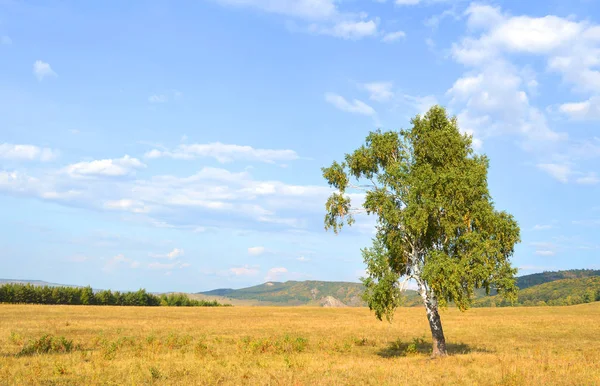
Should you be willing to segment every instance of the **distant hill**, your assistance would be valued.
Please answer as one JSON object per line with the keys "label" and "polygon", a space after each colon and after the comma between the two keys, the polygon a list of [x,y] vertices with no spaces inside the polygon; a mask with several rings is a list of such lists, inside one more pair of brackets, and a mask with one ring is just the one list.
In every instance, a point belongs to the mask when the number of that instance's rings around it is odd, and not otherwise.
{"label": "distant hill", "polygon": [[554,281],[566,279],[585,278],[589,277],[600,276],[600,270],[583,269],[579,270],[570,270],[538,273],[517,277],[517,286],[522,290],[534,286]]}
{"label": "distant hill", "polygon": [[[364,305],[361,296],[364,289],[362,284],[349,282],[304,281],[288,281],[286,282],[269,282],[256,286],[234,290],[235,289],[217,289],[212,291],[202,292],[200,294],[208,296],[216,296],[242,300],[254,300],[264,304],[279,305],[313,305],[318,306],[324,299],[328,300],[327,304],[333,304],[351,306],[360,306]],[[335,302],[334,299],[342,303]]]}
{"label": "distant hill", "polygon": [[[229,303],[242,306],[298,306],[302,305],[339,307],[348,306],[366,306],[361,297],[365,287],[361,283],[349,282],[306,281],[290,281],[286,282],[269,282],[251,287],[239,289],[223,288],[189,295],[190,298],[198,300],[215,300],[222,303]],[[600,270],[582,269],[538,273],[517,277],[517,285],[520,289],[519,298],[519,304],[535,305],[544,303],[550,305],[557,304],[575,304],[591,297],[595,299],[596,293],[600,288]],[[487,297],[482,289],[476,291],[474,306],[507,305],[493,290]],[[0,279],[0,285],[6,283],[14,283],[31,284],[37,286],[53,286],[80,287],[72,285],[65,285],[38,280],[28,280]],[[408,290],[404,292],[403,306],[422,306],[421,300],[416,291]]]}
{"label": "distant hill", "polygon": [[[286,306],[335,304],[339,306],[366,306],[361,297],[365,287],[360,283],[344,282],[310,281],[290,281],[286,282],[269,282],[251,287],[239,289],[223,288],[199,293],[198,295],[208,299],[216,299],[220,301],[229,301],[243,305],[265,305]],[[538,273],[517,277],[517,285],[520,289],[519,303],[530,300],[529,296],[542,301],[551,301],[552,297],[543,295],[545,287],[540,288],[539,296],[528,295],[536,292],[536,288],[543,284],[570,279],[576,280],[596,277],[600,278],[600,270],[570,270]],[[500,297],[494,296],[496,291],[491,291],[491,296],[486,296],[484,290],[476,290],[475,306],[484,306],[492,303],[500,305],[502,301]],[[421,299],[417,292],[412,290],[406,290],[404,294],[403,306],[421,306]],[[584,284],[574,282],[570,284],[562,284],[562,294],[566,291],[573,290],[573,296],[580,296],[581,289]],[[588,283],[595,283],[593,280]]]}
{"label": "distant hill", "polygon": [[[582,277],[571,279],[566,279],[551,281],[545,283],[532,286],[519,291],[517,304],[522,306],[559,305],[569,305],[600,301],[600,276],[594,276],[590,277]],[[483,307],[495,305],[498,306],[508,306],[508,303],[497,295],[478,299],[473,305]]]}
{"label": "distant hill", "polygon": [[38,280],[27,280],[5,279],[0,279],[0,285],[9,283],[20,284],[30,284],[36,286],[62,287],[72,287],[76,288],[81,286],[71,285],[67,285],[54,283]]}

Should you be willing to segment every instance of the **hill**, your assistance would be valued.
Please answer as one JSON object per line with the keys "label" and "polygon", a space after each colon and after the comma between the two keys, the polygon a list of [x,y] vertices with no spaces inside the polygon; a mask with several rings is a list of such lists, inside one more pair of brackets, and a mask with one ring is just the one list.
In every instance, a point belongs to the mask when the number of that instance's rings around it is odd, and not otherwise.
{"label": "hill", "polygon": [[589,277],[600,276],[600,270],[582,269],[578,270],[570,270],[547,272],[538,273],[517,277],[517,286],[522,290],[537,285],[559,280],[568,279],[585,278]]}
{"label": "hill", "polygon": [[360,306],[364,305],[361,296],[363,291],[363,287],[361,283],[343,282],[309,281],[288,281],[286,282],[269,282],[256,286],[234,290],[235,289],[220,289],[199,293],[206,296],[217,296],[240,300],[254,300],[264,304],[277,305],[318,305],[325,299],[330,300],[326,303],[341,305],[330,298],[335,299],[347,306]]}
{"label": "hill", "polygon": [[[591,277],[583,277],[571,279],[565,279],[552,281],[532,286],[519,291],[517,304],[523,306],[566,305],[570,305],[600,301],[600,276],[593,276]],[[484,307],[489,306],[509,306],[510,304],[498,296],[492,296],[479,299],[475,302],[474,306]]]}
{"label": "hill", "polygon": [[36,286],[60,287],[70,287],[77,288],[81,286],[71,285],[67,285],[55,283],[48,282],[40,280],[26,280],[6,279],[0,279],[0,285],[5,284],[30,284]]}
{"label": "hill", "polygon": [[[225,301],[241,305],[265,305],[286,306],[309,305],[315,306],[332,303],[341,306],[366,306],[361,297],[364,288],[361,283],[345,282],[305,281],[290,281],[286,282],[269,282],[251,287],[239,289],[224,288],[195,294],[206,299]],[[583,283],[594,284],[594,280],[587,282],[583,279],[594,278],[600,278],[600,270],[591,270],[581,269],[538,273],[517,277],[517,285],[520,289],[519,304],[544,301],[560,301],[555,299],[565,299],[564,303],[568,303],[581,298]],[[496,291],[492,291],[490,296],[486,296],[484,290],[477,290],[475,294],[476,300],[474,306],[499,305],[505,305],[500,297],[494,296]],[[408,290],[404,294],[403,306],[421,306],[421,300],[416,291]],[[572,282],[560,284],[556,287],[552,286],[537,288],[541,285],[564,280],[576,280]],[[561,295],[551,296],[547,294],[547,288],[558,289]],[[571,300],[565,300],[571,294]],[[332,298],[342,303],[334,302]],[[577,280],[583,280],[580,284]],[[572,294],[567,293],[572,290]]]}

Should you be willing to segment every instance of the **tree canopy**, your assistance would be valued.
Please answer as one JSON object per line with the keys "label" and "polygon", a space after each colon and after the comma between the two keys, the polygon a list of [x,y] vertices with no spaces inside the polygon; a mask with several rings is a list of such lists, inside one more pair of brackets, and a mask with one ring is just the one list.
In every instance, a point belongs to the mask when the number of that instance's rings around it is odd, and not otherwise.
{"label": "tree canopy", "polygon": [[[345,224],[353,225],[357,210],[377,217],[377,233],[372,247],[362,250],[367,270],[365,299],[378,318],[386,317],[390,320],[399,302],[403,281],[411,279],[416,282],[425,305],[432,330],[438,332],[437,339],[434,333],[434,354],[445,355],[445,343],[437,309],[453,301],[462,311],[471,305],[475,288],[495,289],[509,298],[514,297],[517,289],[514,277],[516,270],[509,264],[515,245],[521,240],[517,222],[510,214],[495,209],[487,185],[488,157],[473,152],[471,136],[460,133],[456,117],[449,117],[445,109],[435,105],[423,116],[418,115],[411,120],[412,127],[408,130],[371,132],[362,146],[345,156],[343,162],[334,162],[329,168],[323,168],[323,176],[335,190],[326,203],[325,227],[337,233]],[[354,207],[347,193],[352,190],[364,191],[364,204]],[[436,339],[443,341],[436,347]]]}

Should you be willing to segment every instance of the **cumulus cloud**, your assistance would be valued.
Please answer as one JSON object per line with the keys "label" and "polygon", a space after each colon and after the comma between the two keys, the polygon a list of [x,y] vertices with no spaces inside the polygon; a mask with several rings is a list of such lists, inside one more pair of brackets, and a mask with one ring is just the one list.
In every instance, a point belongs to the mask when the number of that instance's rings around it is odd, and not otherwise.
{"label": "cumulus cloud", "polygon": [[[369,36],[377,35],[377,19],[365,20],[367,16],[365,12],[358,13],[344,12],[339,9],[339,2],[332,0],[279,0],[275,1],[267,0],[215,0],[220,4],[236,8],[250,8],[291,18],[294,22],[288,22],[288,29],[316,34],[329,35],[346,39],[358,39]],[[298,21],[301,25],[297,26]]]}
{"label": "cumulus cloud", "polygon": [[417,4],[421,3],[421,0],[394,0],[395,4],[400,6],[409,5],[417,5]]}
{"label": "cumulus cloud", "polygon": [[572,171],[569,165],[559,164],[548,163],[544,164],[538,164],[537,167],[550,175],[557,180],[563,183],[567,183],[572,172]]}
{"label": "cumulus cloud", "polygon": [[597,173],[593,172],[591,172],[576,179],[576,183],[584,185],[594,185],[599,183],[600,181],[599,177],[598,177]]}
{"label": "cumulus cloud", "polygon": [[376,114],[375,110],[370,106],[363,102],[355,98],[351,103],[343,97],[339,95],[334,93],[329,92],[325,94],[325,100],[340,110],[351,113],[363,115],[372,116]]}
{"label": "cumulus cloud", "polygon": [[127,266],[130,268],[137,268],[141,265],[139,262],[129,258],[126,258],[123,254],[119,254],[109,259],[103,268],[103,270],[107,272],[111,272],[115,270],[121,266]]}
{"label": "cumulus cloud", "polygon": [[81,162],[69,165],[65,169],[66,172],[73,177],[92,177],[96,176],[116,177],[134,174],[136,170],[146,167],[142,162],[135,158],[125,155],[124,157],[117,159],[109,159],[97,160],[86,162]]}
{"label": "cumulus cloud", "polygon": [[588,99],[564,102],[553,110],[574,120],[588,120],[600,118],[600,72],[597,68],[600,55],[600,27],[587,21],[579,21],[572,17],[564,18],[550,15],[541,17],[517,16],[504,12],[498,7],[474,3],[466,9],[467,35],[452,46],[452,57],[469,69],[448,91],[453,109],[458,112],[459,125],[468,130],[480,140],[503,134],[516,134],[522,137],[521,145],[540,159],[538,167],[561,182],[594,183],[594,174],[580,171],[581,167],[575,152],[582,147],[565,133],[558,132],[550,126],[545,110],[534,106],[531,101],[537,94],[539,82],[532,67],[519,65],[520,61],[514,58],[523,57],[530,63],[535,57],[545,64],[545,69],[558,74],[565,85],[570,85],[575,92],[592,94]]}
{"label": "cumulus cloud", "polygon": [[315,24],[310,25],[308,29],[309,32],[318,34],[329,35],[345,39],[354,40],[360,39],[364,37],[373,36],[377,34],[377,24],[373,19],[368,21],[341,21],[331,26],[323,26]]}
{"label": "cumulus cloud", "polygon": [[596,120],[600,119],[600,96],[594,96],[589,99],[585,101],[581,102],[576,102],[566,103],[559,106],[559,111],[573,119],[578,120]]}
{"label": "cumulus cloud", "polygon": [[[159,175],[148,178],[82,178],[77,172],[88,171],[84,166],[80,168],[60,169],[60,173],[51,170],[40,172],[39,176],[33,176],[21,171],[0,171],[0,191],[13,195],[39,198],[71,206],[101,210],[120,211],[132,216],[126,219],[143,222],[158,227],[182,227],[190,230],[229,227],[249,227],[255,229],[299,229],[322,223],[322,208],[332,189],[326,186],[288,184],[280,181],[255,179],[248,171],[235,172],[220,168],[203,168],[196,173],[184,176]],[[359,205],[362,201],[362,196],[352,196]]]}
{"label": "cumulus cloud", "polygon": [[543,256],[554,256],[555,254],[555,252],[550,250],[536,250],[535,253],[536,255]]}
{"label": "cumulus cloud", "polygon": [[40,81],[47,77],[57,77],[58,75],[54,72],[49,63],[41,61],[42,60],[38,60],[34,63],[33,68],[33,73],[36,78]]}
{"label": "cumulus cloud", "polygon": [[500,60],[494,63],[486,65],[473,74],[467,75],[457,79],[451,88],[447,91],[447,95],[451,97],[451,104],[464,107],[458,116],[460,126],[469,129],[478,137],[487,137],[509,133],[521,135],[527,140],[533,142],[546,141],[553,142],[562,140],[566,138],[565,134],[558,133],[549,128],[545,117],[542,112],[531,104],[522,75],[508,62]]}
{"label": "cumulus cloud", "polygon": [[402,31],[398,31],[394,32],[386,33],[381,40],[386,43],[391,43],[397,41],[406,37],[406,33]]}
{"label": "cumulus cloud", "polygon": [[263,149],[246,146],[230,144],[225,144],[218,142],[205,144],[181,144],[176,149],[170,150],[163,150],[153,149],[145,154],[145,158],[154,159],[164,157],[178,159],[191,160],[199,158],[213,158],[222,163],[227,163],[235,161],[255,161],[269,163],[284,161],[291,161],[300,158],[295,151],[286,149]]}
{"label": "cumulus cloud", "polygon": [[369,92],[369,99],[380,102],[384,102],[388,101],[394,97],[394,93],[392,90],[393,86],[393,82],[373,82],[369,83],[362,84],[362,86],[365,90]]}
{"label": "cumulus cloud", "polygon": [[105,209],[125,211],[135,213],[148,213],[150,210],[150,208],[142,202],[137,200],[129,199],[121,199],[119,200],[109,200],[104,202],[103,206]]}
{"label": "cumulus cloud", "polygon": [[261,246],[256,246],[258,247],[252,247],[248,248],[248,254],[249,254],[253,256],[258,256],[264,254],[266,250],[265,248]]}
{"label": "cumulus cloud", "polygon": [[264,0],[216,0],[219,4],[242,8],[255,8],[266,12],[296,17],[304,19],[327,19],[335,16],[338,12],[335,0],[280,0],[276,1]]}
{"label": "cumulus cloud", "polygon": [[0,159],[23,161],[39,161],[46,162],[54,160],[59,156],[59,151],[44,147],[39,147],[34,145],[20,144],[0,143]]}
{"label": "cumulus cloud", "polygon": [[265,277],[266,282],[267,281],[276,281],[280,279],[284,275],[289,271],[285,268],[283,267],[276,267],[270,269]]}
{"label": "cumulus cloud", "polygon": [[184,256],[184,250],[179,248],[174,248],[172,251],[165,254],[150,254],[150,257],[157,258],[165,258],[170,260],[174,260],[178,258],[179,257]]}
{"label": "cumulus cloud", "polygon": [[259,270],[256,268],[251,267],[247,266],[242,266],[244,267],[233,267],[228,270],[229,273],[236,276],[254,276],[258,274]]}

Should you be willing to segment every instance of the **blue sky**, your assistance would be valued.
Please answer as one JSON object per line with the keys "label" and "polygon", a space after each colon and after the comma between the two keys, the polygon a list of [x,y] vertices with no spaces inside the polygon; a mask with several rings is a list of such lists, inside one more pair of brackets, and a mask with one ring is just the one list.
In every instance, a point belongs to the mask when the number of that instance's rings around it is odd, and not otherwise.
{"label": "blue sky", "polygon": [[197,291],[223,287],[241,287],[273,280],[357,280],[364,270],[359,249],[371,243],[373,219],[363,218],[337,236],[323,230],[324,202],[329,192],[319,170],[361,144],[369,130],[408,128],[410,118],[438,102],[457,115],[462,130],[473,135],[477,150],[490,156],[489,185],[497,207],[515,214],[523,233],[513,261],[522,273],[571,268],[600,268],[600,202],[600,131],[600,5],[590,0],[477,2],[442,0],[261,0],[53,2],[1,0],[0,7],[0,255],[3,278],[36,279],[101,288]]}

